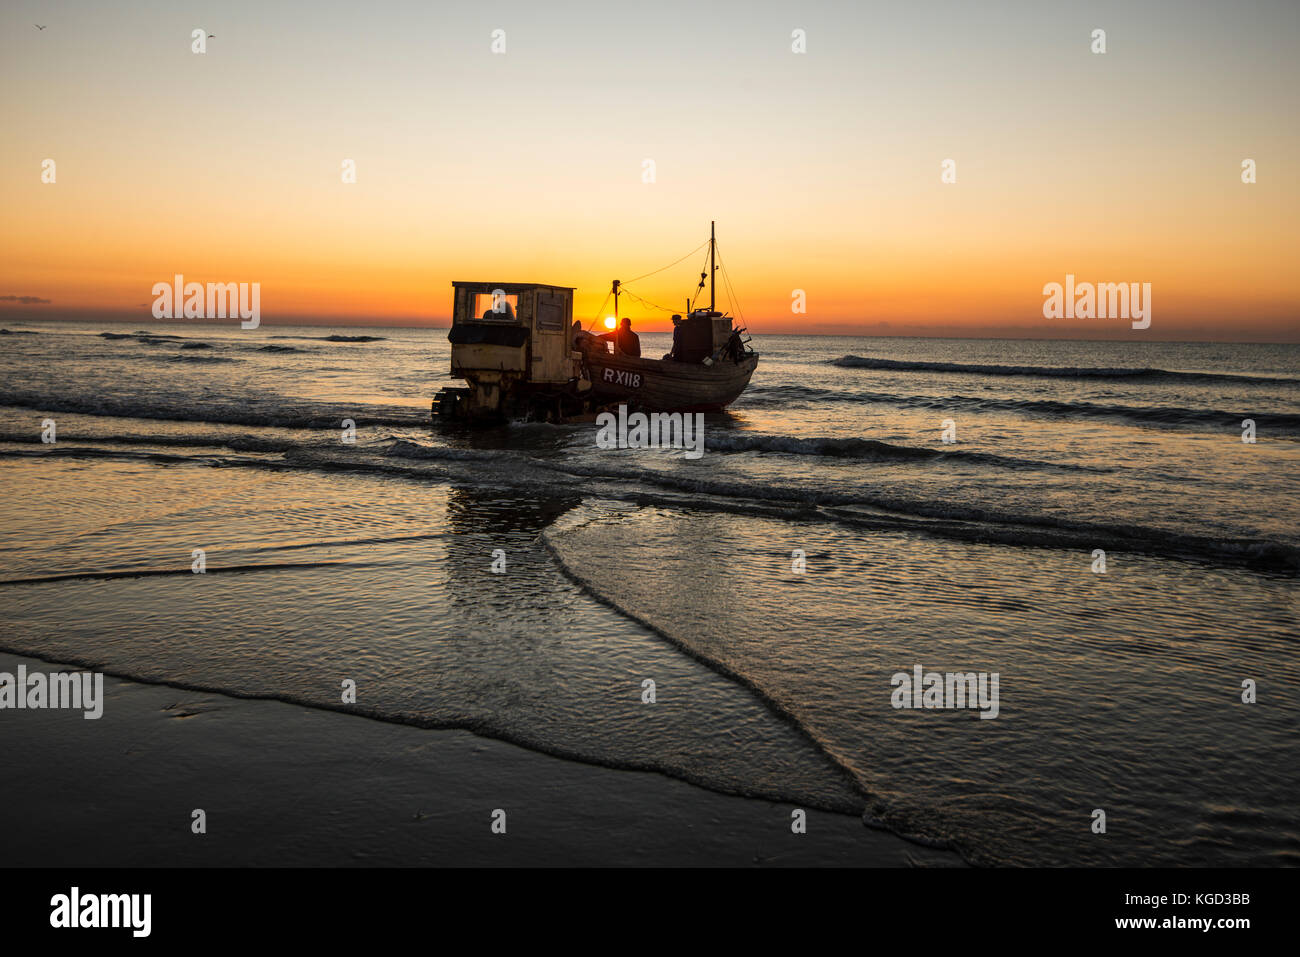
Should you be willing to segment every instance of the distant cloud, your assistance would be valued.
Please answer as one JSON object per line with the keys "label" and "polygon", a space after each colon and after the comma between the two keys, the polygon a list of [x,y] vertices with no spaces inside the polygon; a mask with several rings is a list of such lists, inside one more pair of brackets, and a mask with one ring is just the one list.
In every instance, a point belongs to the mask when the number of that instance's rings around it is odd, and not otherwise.
{"label": "distant cloud", "polygon": [[20,295],[0,295],[0,302],[15,302],[23,304],[50,304],[51,300],[33,296],[21,296]]}

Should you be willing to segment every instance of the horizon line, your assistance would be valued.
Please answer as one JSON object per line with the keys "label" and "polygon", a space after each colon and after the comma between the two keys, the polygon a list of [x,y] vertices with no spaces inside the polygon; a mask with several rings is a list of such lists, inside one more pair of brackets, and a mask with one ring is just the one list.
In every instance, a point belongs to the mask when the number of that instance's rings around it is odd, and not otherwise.
{"label": "horizon line", "polygon": [[[1133,330],[1125,329],[1110,337],[1094,338],[1077,336],[932,333],[898,333],[800,330],[795,332],[746,332],[752,336],[795,336],[854,338],[950,339],[977,341],[1039,341],[1096,343],[1135,342],[1220,345],[1225,344],[1248,344],[1293,346],[1300,345],[1300,325],[1293,340],[1251,339],[1160,338],[1147,335],[1125,335]],[[87,317],[63,316],[27,317],[8,319],[3,315],[6,310],[0,309],[0,322],[21,323],[147,323],[180,327],[189,326],[228,327],[240,331],[238,320],[200,319],[159,319],[152,316],[123,315],[119,312]],[[259,326],[288,327],[372,329],[425,329],[439,331],[451,329],[450,319],[419,319],[387,325],[371,322],[364,323],[331,321],[321,317],[286,319],[263,319]],[[668,335],[672,330],[648,330],[646,334]]]}

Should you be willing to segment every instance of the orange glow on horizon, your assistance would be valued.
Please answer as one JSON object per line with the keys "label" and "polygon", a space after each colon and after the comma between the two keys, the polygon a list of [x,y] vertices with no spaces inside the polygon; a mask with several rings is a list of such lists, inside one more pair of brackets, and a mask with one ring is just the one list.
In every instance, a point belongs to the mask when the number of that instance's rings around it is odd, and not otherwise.
{"label": "orange glow on horizon", "polygon": [[[529,16],[508,56],[492,57],[470,13],[401,10],[411,28],[376,30],[365,13],[344,11],[308,24],[270,9],[232,18],[221,47],[197,57],[155,15],[94,8],[58,31],[10,39],[0,94],[8,120],[0,167],[6,227],[0,235],[0,318],[148,316],[152,285],[180,273],[193,282],[259,282],[264,323],[446,325],[453,279],[575,286],[574,319],[599,323],[612,278],[632,276],[620,308],[640,330],[665,332],[697,291],[704,250],[658,272],[707,240],[710,219],[718,222],[717,304],[759,333],[1076,337],[1130,336],[1125,322],[1045,320],[1042,287],[1069,274],[1091,282],[1151,283],[1155,313],[1142,338],[1300,339],[1300,289],[1292,278],[1300,253],[1300,183],[1286,165],[1300,150],[1300,129],[1289,122],[1297,69],[1282,25],[1249,18],[1214,23],[1216,66],[1211,75],[1178,35],[1143,33],[1141,69],[1121,51],[1097,58],[1052,11],[1025,13],[1034,31],[1017,37],[955,5],[961,28],[925,29],[928,43],[875,46],[867,73],[861,45],[872,33],[869,11],[849,9],[806,57],[770,39],[790,33],[783,16],[757,11],[740,26],[724,11],[691,9],[707,45],[681,37],[676,16],[639,16],[634,30]],[[606,46],[612,34],[621,41],[620,68],[596,83],[572,53]],[[711,90],[706,139],[682,134],[706,80]],[[1241,182],[1242,156],[1258,161],[1258,182]],[[57,159],[57,182],[41,182],[44,158]],[[955,161],[956,182],[940,180],[945,158]],[[355,182],[340,177],[344,161],[354,164]]]}

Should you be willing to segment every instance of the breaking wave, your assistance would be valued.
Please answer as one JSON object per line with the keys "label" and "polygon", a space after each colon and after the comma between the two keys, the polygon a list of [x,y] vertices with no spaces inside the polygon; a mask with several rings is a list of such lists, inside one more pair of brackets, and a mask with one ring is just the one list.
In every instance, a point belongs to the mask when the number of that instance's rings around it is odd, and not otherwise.
{"label": "breaking wave", "polygon": [[1110,418],[1151,425],[1235,430],[1246,417],[1255,420],[1259,429],[1271,428],[1288,432],[1300,432],[1300,413],[1236,412],[1214,409],[1158,406],[1135,406],[1077,401],[999,398],[952,395],[934,396],[907,396],[890,393],[843,391],[794,385],[769,388],[754,388],[735,404],[738,409],[748,405],[782,405],[794,402],[814,403],[824,401],[869,402],[909,408],[944,410],[959,409],[977,412],[1006,412],[1058,418]]}
{"label": "breaking wave", "polygon": [[871,462],[945,462],[993,465],[1014,469],[1062,469],[1070,471],[1111,472],[1111,468],[1052,463],[980,452],[935,449],[923,447],[897,445],[877,440],[851,437],[801,437],[740,432],[722,433],[712,432],[705,441],[706,451],[752,452],[831,457]]}
{"label": "breaking wave", "polygon": [[149,344],[164,344],[164,340],[173,341],[180,341],[186,337],[172,334],[151,333],[142,329],[131,333],[100,332],[99,337],[108,340],[132,340]]}
{"label": "breaking wave", "polygon": [[848,355],[828,361],[831,365],[847,368],[957,373],[962,374],[1094,379],[1132,379],[1210,381],[1226,381],[1236,383],[1293,384],[1300,385],[1300,379],[1295,378],[1200,372],[1174,371],[1155,368],[1020,366],[1014,365],[897,360]]}
{"label": "breaking wave", "polygon": [[[229,435],[215,434],[159,434],[117,433],[104,435],[82,434],[72,430],[65,430],[58,433],[62,443],[80,442],[98,445],[116,445],[193,448],[224,448],[244,452],[283,453],[300,446],[289,439],[279,439],[250,434]],[[41,444],[39,433],[35,431],[23,432],[0,431],[0,443],[27,444]]]}
{"label": "breaking wave", "polygon": [[245,361],[234,357],[195,355],[189,355],[181,354],[170,357],[167,361],[176,362],[183,362],[205,364],[212,364],[235,363]]}
{"label": "breaking wave", "polygon": [[236,425],[310,429],[339,429],[343,418],[351,418],[357,427],[377,425],[400,427],[428,426],[428,411],[378,406],[340,407],[310,403],[268,405],[263,409],[228,401],[196,402],[196,397],[159,395],[151,400],[129,397],[95,396],[56,396],[18,391],[0,391],[0,405],[51,412],[97,416]]}
{"label": "breaking wave", "polygon": [[386,341],[388,337],[381,336],[332,334],[325,336],[299,336],[277,335],[269,337],[275,339],[287,339],[338,342],[342,343]]}
{"label": "breaking wave", "polygon": [[[750,513],[762,512],[874,529],[894,529],[972,542],[1090,551],[1103,542],[1107,548],[1217,564],[1242,565],[1289,574],[1300,571],[1300,546],[1267,539],[1212,537],[1135,524],[1110,524],[1042,514],[1031,514],[868,491],[843,491],[803,485],[757,485],[742,478],[701,477],[621,464],[607,466],[585,465],[566,458],[543,459],[505,450],[430,446],[397,437],[341,453],[333,442],[312,445],[247,437],[136,436],[114,439],[88,438],[80,441],[108,444],[223,446],[239,451],[280,453],[284,458],[222,460],[204,455],[205,463],[234,466],[364,471],[424,480],[465,480],[530,491],[588,480],[587,491],[612,498],[667,507]],[[68,447],[61,440],[58,455],[95,457],[131,455],[101,449]],[[139,457],[184,462],[183,457],[143,451]],[[0,440],[35,443],[32,435],[0,435]],[[6,456],[56,454],[52,450],[0,453]],[[420,466],[423,461],[440,467],[432,473]]]}

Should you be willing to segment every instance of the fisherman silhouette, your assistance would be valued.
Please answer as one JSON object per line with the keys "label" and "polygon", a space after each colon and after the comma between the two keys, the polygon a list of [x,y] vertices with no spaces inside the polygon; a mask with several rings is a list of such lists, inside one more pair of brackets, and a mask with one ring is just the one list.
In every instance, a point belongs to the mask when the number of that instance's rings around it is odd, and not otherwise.
{"label": "fisherman silhouette", "polygon": [[684,345],[683,338],[683,327],[681,315],[672,315],[673,329],[672,349],[664,358],[678,361],[682,361],[682,357]]}
{"label": "fisherman silhouette", "polygon": [[616,332],[606,333],[598,337],[603,340],[614,342],[616,350],[626,356],[639,358],[641,354],[639,337],[631,328],[631,320],[625,316],[621,321],[620,327]]}

